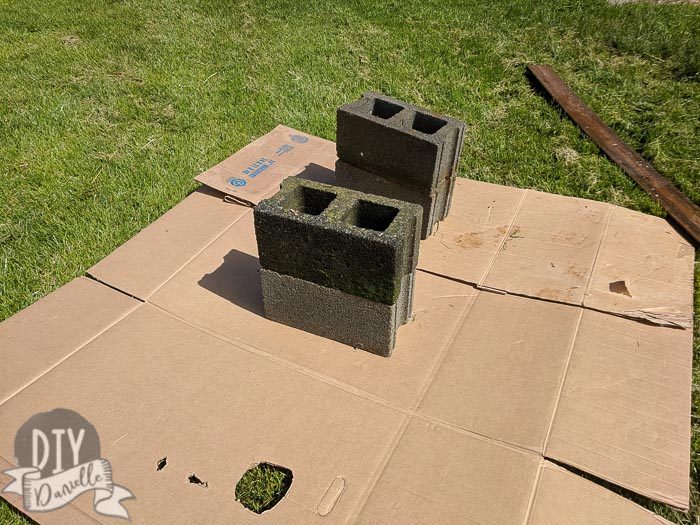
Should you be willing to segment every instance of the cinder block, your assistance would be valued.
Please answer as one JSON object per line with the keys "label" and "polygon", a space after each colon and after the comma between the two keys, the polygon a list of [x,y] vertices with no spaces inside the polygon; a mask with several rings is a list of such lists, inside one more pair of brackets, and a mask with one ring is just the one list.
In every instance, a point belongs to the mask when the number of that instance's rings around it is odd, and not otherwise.
{"label": "cinder block", "polygon": [[408,274],[402,279],[399,300],[391,305],[373,301],[291,276],[264,269],[261,274],[265,315],[268,319],[383,356],[389,357],[395,345],[397,328],[406,322],[412,298],[413,281],[414,273]]}
{"label": "cinder block", "polygon": [[386,305],[395,305],[400,297],[402,279],[414,271],[417,261],[422,211],[418,205],[296,178],[287,178],[275,196],[260,203],[254,210],[255,227],[261,266],[265,269]]}
{"label": "cinder block", "polygon": [[446,217],[450,206],[454,180],[446,181],[430,192],[411,186],[406,186],[357,167],[341,160],[337,160],[335,166],[336,182],[340,186],[354,190],[413,203],[420,205],[423,209],[422,220],[421,238],[425,239],[431,235],[437,223]]}
{"label": "cinder block", "polygon": [[427,192],[436,190],[442,184],[448,183],[456,175],[465,127],[462,122],[398,100],[375,93],[365,93],[360,100],[341,106],[337,112],[337,154],[340,159],[355,166],[406,186],[412,186]]}

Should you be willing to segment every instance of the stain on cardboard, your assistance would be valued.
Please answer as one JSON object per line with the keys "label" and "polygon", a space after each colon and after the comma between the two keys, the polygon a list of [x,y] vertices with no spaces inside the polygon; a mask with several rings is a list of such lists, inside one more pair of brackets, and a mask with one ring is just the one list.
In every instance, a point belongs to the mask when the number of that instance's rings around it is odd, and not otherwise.
{"label": "stain on cardboard", "polygon": [[587,269],[585,268],[580,267],[575,264],[571,264],[565,273],[574,277],[584,277],[586,273]]}
{"label": "stain on cardboard", "polygon": [[483,245],[482,233],[478,232],[471,233],[467,233],[459,235],[455,240],[455,243],[466,248],[477,248]]}

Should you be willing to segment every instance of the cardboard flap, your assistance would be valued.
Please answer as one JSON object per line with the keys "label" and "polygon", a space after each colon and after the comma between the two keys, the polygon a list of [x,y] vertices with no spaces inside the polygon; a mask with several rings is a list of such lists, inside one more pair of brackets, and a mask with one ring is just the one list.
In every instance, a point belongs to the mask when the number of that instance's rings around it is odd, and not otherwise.
{"label": "cardboard flap", "polygon": [[208,188],[200,188],[125,243],[108,256],[88,270],[88,274],[98,280],[140,299],[145,300],[160,286],[231,225],[247,213],[251,213],[251,209],[223,201],[223,195]]}
{"label": "cardboard flap", "polygon": [[[212,168],[195,177],[197,181],[231,196],[241,203],[255,205],[271,193],[276,192],[284,178],[301,174],[307,170],[306,177],[314,177],[314,171],[320,171],[324,168],[332,170],[336,159],[335,146],[333,142],[301,132],[279,124],[274,130],[259,138]],[[314,159],[315,165],[309,166],[309,159]]]}
{"label": "cardboard flap", "polygon": [[692,290],[694,250],[665,220],[603,203],[527,190],[517,190],[469,180],[457,180],[450,214],[433,236],[422,243],[419,262],[420,269],[486,289],[588,307],[662,326],[692,328]]}
{"label": "cardboard flap", "polygon": [[527,525],[602,525],[626,523],[642,525],[672,525],[670,522],[630,501],[593,483],[549,462],[544,461],[532,510]]}
{"label": "cardboard flap", "polygon": [[0,344],[3,365],[0,369],[0,403],[13,395],[26,385],[69,356],[87,342],[115,323],[141,303],[83,276],[72,281],[6,320],[0,324]]}
{"label": "cardboard flap", "polygon": [[581,323],[545,453],[547,457],[572,465],[613,483],[674,506],[687,509],[689,502],[689,468],[692,355],[692,332],[643,324],[597,312],[584,311]]}
{"label": "cardboard flap", "polygon": [[410,422],[390,458],[360,515],[357,523],[384,525],[390,523],[402,524],[465,523],[524,524],[529,498],[534,486],[539,463],[538,455],[503,446],[438,425],[415,419]]}
{"label": "cardboard flap", "polygon": [[580,309],[572,306],[482,292],[474,302],[449,349],[420,406],[420,413],[470,431],[537,452],[542,453],[546,436],[557,399],[580,317]]}
{"label": "cardboard flap", "polygon": [[667,221],[621,208],[611,206],[612,210],[606,234],[602,241],[594,272],[589,284],[584,305],[595,309],[613,312],[619,315],[660,325],[692,329],[694,249]]}

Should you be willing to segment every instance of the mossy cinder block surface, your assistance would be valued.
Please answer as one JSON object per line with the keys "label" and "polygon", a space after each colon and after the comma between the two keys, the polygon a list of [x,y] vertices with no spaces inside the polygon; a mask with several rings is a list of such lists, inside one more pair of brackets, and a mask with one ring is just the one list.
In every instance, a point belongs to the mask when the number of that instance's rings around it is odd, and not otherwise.
{"label": "mossy cinder block surface", "polygon": [[370,92],[365,94],[357,101],[341,106],[337,111],[337,128],[336,145],[338,158],[360,168],[407,186],[413,186],[420,190],[433,191],[456,175],[462,145],[465,126],[463,122],[380,94]]}
{"label": "mossy cinder block surface", "polygon": [[382,356],[389,357],[395,345],[397,328],[406,322],[410,314],[412,300],[414,273],[407,274],[402,278],[399,298],[395,304],[390,305],[370,300],[291,276],[264,269],[261,274],[265,315],[268,319],[318,335]]}
{"label": "mossy cinder block surface", "polygon": [[400,297],[402,277],[415,271],[418,253],[422,211],[418,205],[297,178],[287,178],[276,195],[258,204],[254,211],[255,228],[261,266],[267,270],[286,275],[387,305],[394,305]]}
{"label": "mossy cinder block surface", "polygon": [[454,181],[445,181],[432,191],[427,191],[411,186],[403,185],[352,165],[341,160],[337,160],[335,167],[336,183],[340,186],[358,191],[413,203],[420,205],[423,209],[421,235],[421,239],[426,239],[432,234],[437,223],[445,218],[449,210]]}

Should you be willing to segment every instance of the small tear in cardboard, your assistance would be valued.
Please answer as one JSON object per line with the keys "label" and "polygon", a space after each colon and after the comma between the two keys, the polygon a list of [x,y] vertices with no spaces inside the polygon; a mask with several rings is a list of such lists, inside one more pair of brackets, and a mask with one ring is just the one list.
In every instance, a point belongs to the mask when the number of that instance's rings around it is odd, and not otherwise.
{"label": "small tear in cardboard", "polygon": [[630,293],[624,280],[620,280],[618,281],[614,281],[609,284],[609,289],[611,292],[621,294],[631,298],[632,294]]}
{"label": "small tear in cardboard", "polygon": [[692,329],[692,318],[673,308],[665,307],[658,307],[654,308],[648,308],[633,310],[628,310],[617,313],[619,316],[642,321],[661,326],[672,327],[687,329]]}

